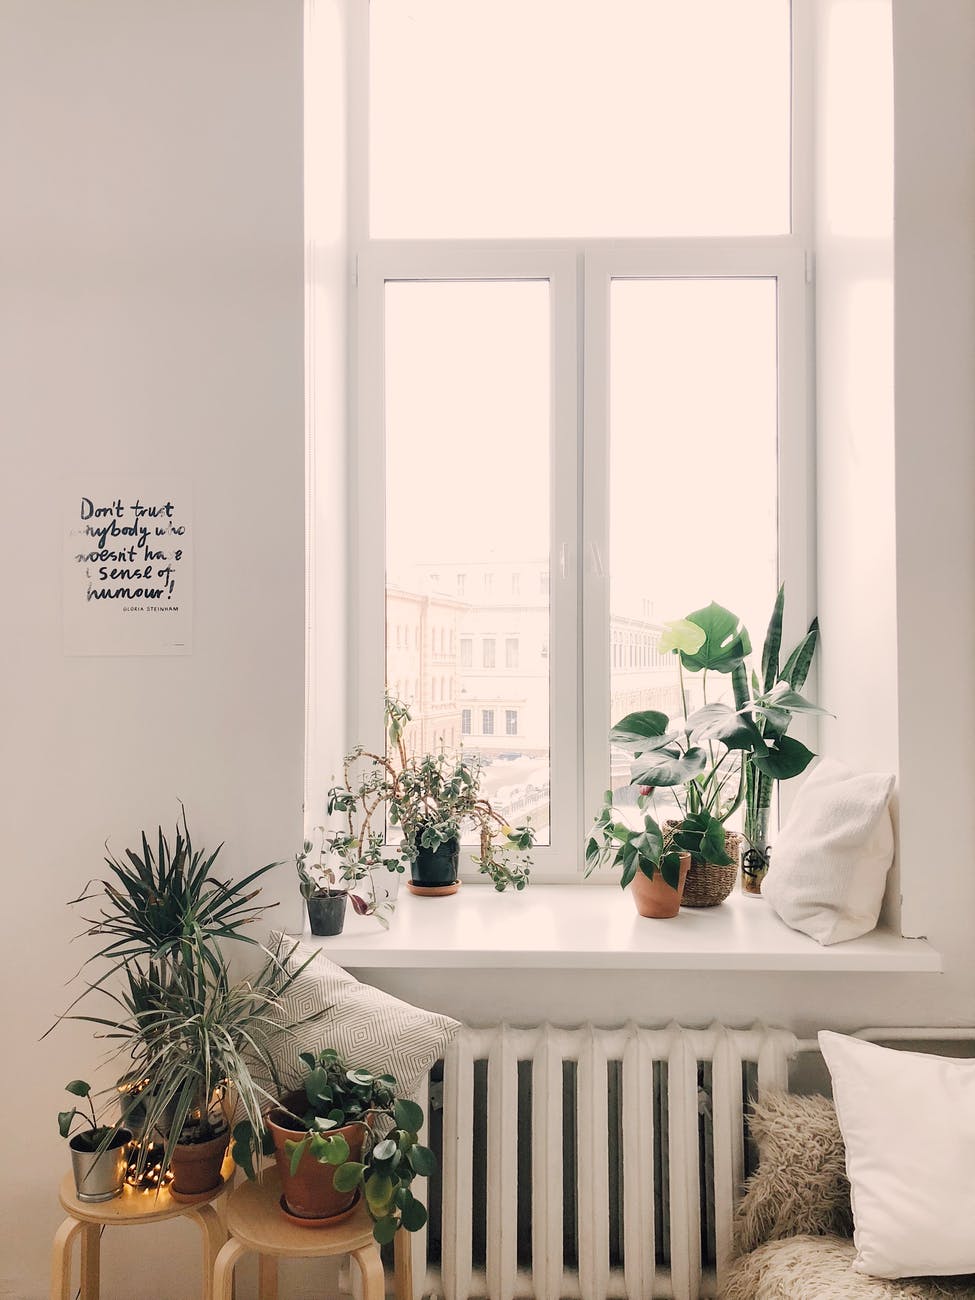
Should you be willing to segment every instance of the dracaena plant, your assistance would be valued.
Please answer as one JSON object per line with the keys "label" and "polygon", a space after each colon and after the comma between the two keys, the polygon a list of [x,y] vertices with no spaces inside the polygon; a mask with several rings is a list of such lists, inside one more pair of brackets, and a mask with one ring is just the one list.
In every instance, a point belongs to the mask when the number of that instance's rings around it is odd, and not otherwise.
{"label": "dracaena plant", "polygon": [[[513,828],[480,792],[481,771],[479,761],[440,749],[437,753],[416,755],[407,750],[406,735],[411,716],[405,703],[387,695],[384,705],[388,752],[382,756],[356,746],[345,758],[344,784],[329,791],[328,811],[341,813],[347,818],[345,829],[330,842],[347,861],[403,871],[405,863],[414,861],[421,847],[434,850],[460,836],[466,826],[474,827],[480,850],[472,860],[500,893],[510,886],[521,891],[528,885],[535,832],[529,823]],[[380,828],[373,825],[373,818],[386,813],[391,825],[401,828],[403,838],[391,857]]]}
{"label": "dracaena plant", "polygon": [[[651,710],[629,714],[612,728],[610,740],[632,754],[631,783],[651,798],[659,787],[671,792],[679,812],[673,847],[691,852],[693,862],[725,865],[731,861],[725,850],[725,824],[746,799],[752,779],[757,809],[762,776],[769,782],[799,775],[813,758],[812,750],[785,733],[794,713],[822,713],[774,670],[772,683],[760,690],[756,675],[751,689],[745,660],[752,650],[748,632],[735,614],[714,603],[665,625],[658,645],[661,652],[675,655],[682,714],[673,720],[661,712]],[[708,697],[714,673],[730,682],[734,704]],[[687,675],[700,674],[702,705],[689,711]],[[801,670],[806,652],[800,647],[785,668]],[[802,643],[810,653],[816,644],[813,628]],[[777,601],[780,637],[782,592]]]}

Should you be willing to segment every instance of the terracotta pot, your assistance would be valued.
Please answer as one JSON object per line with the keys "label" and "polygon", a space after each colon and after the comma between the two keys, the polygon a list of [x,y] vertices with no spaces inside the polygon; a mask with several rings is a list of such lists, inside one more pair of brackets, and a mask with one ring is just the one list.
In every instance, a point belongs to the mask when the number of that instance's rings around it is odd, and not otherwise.
{"label": "terracotta pot", "polygon": [[680,875],[678,885],[676,889],[667,883],[660,871],[655,871],[652,880],[647,878],[639,869],[629,887],[639,916],[659,919],[675,917],[679,911],[685,883],[691,861],[690,854],[685,852],[680,855]]}
{"label": "terracotta pot", "polygon": [[[304,1133],[303,1129],[288,1126],[296,1123],[280,1107],[270,1110],[267,1121],[274,1142],[276,1164],[281,1177],[284,1198],[288,1209],[296,1218],[325,1219],[341,1214],[350,1208],[356,1196],[356,1190],[345,1194],[334,1189],[335,1166],[320,1163],[307,1152],[303,1154],[295,1174],[291,1174],[291,1158],[285,1147],[287,1141],[299,1141]],[[358,1122],[329,1131],[343,1136],[349,1147],[349,1161],[360,1160],[367,1129],[366,1123]],[[283,1107],[298,1114],[304,1113],[309,1108],[304,1093],[288,1094],[282,1101]]]}
{"label": "terracotta pot", "polygon": [[173,1178],[171,1189],[177,1195],[195,1195],[207,1192],[219,1187],[221,1180],[221,1169],[232,1134],[228,1130],[208,1141],[195,1143],[179,1143],[174,1147],[171,1163]]}

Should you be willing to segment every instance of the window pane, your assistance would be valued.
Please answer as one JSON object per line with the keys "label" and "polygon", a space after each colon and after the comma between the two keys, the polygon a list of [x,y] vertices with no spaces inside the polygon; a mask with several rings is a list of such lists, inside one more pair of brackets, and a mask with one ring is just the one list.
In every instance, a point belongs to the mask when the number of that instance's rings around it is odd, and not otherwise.
{"label": "window pane", "polygon": [[[551,327],[548,281],[497,281],[489,282],[393,282],[386,285],[386,680],[418,683],[408,699],[415,721],[409,741],[417,750],[432,751],[453,735],[484,763],[482,788],[500,813],[518,824],[529,814],[543,844],[548,844],[550,763],[548,641],[549,634]],[[417,629],[397,643],[395,628]],[[523,586],[512,581],[515,572],[532,576]],[[509,715],[517,718],[513,732],[507,726]]]}
{"label": "window pane", "polygon": [[[660,656],[657,646],[661,622],[683,617],[715,600],[740,616],[760,649],[777,586],[777,387],[776,286],[775,279],[616,279],[611,287],[610,372],[611,722],[635,710],[657,709],[673,716],[681,710],[674,655]],[[713,673],[708,678],[708,700],[731,700],[729,679]],[[613,754],[613,787],[625,784],[629,768],[624,754]],[[690,708],[701,703],[701,675],[687,675]]]}
{"label": "window pane", "polygon": [[536,0],[370,0],[371,235],[378,237],[626,236],[783,233],[789,229],[791,53],[790,0]]}

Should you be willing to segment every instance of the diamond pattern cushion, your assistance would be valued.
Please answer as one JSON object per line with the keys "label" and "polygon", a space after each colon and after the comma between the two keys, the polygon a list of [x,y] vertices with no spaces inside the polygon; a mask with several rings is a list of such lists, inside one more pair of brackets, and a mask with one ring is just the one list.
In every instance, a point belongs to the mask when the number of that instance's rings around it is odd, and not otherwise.
{"label": "diamond pattern cushion", "polygon": [[375,1074],[390,1073],[397,1079],[399,1095],[411,1096],[430,1067],[439,1059],[460,1027],[458,1022],[446,1016],[418,1008],[358,980],[331,961],[316,946],[298,942],[276,933],[271,936],[270,946],[286,955],[285,966],[290,972],[312,959],[283,997],[282,1017],[289,1023],[324,1007],[329,1009],[323,1018],[280,1037],[274,1053],[283,1084],[294,1087],[306,1070],[298,1058],[301,1052],[316,1053],[327,1046],[335,1048],[349,1065],[366,1069]]}

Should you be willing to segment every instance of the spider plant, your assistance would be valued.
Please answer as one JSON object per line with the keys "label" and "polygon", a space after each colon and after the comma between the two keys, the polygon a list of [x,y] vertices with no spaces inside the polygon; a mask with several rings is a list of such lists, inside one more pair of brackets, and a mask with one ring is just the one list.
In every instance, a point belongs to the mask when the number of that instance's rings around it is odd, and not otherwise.
{"label": "spider plant", "polygon": [[159,986],[164,986],[181,966],[203,960],[215,976],[221,972],[217,941],[257,942],[242,931],[262,915],[270,905],[254,905],[253,900],[261,890],[253,884],[280,863],[270,863],[249,873],[241,880],[219,880],[213,871],[222,844],[212,852],[194,848],[183,808],[181,827],[178,822],[172,847],[160,825],[155,847],[144,831],[141,835],[141,852],[127,849],[122,860],[109,853],[105,860],[112,877],[90,881],[70,905],[86,904],[100,898],[104,900],[97,916],[84,917],[87,927],[81,935],[109,940],[86,960],[83,968],[105,958],[110,966],[71,1003],[70,1011],[86,993],[101,986],[117,972],[133,965]]}
{"label": "spider plant", "polygon": [[[88,1015],[66,1017],[97,1025],[101,1036],[115,1044],[109,1060],[124,1063],[123,1075],[146,1081],[138,1096],[144,1134],[161,1133],[165,1144],[164,1162],[168,1163],[178,1142],[206,1140],[232,1128],[235,1118],[246,1120],[257,1144],[263,1148],[265,1132],[262,1109],[281,1093],[274,1057],[276,1040],[327,1013],[325,1008],[294,1021],[284,1011],[281,1000],[308,962],[289,972],[286,965],[294,950],[276,953],[266,949],[263,967],[252,977],[232,981],[221,953],[200,947],[184,953],[162,981],[155,971],[126,967],[126,985],[120,993],[101,990],[122,1012],[113,1018]],[[142,1146],[138,1157],[144,1166],[148,1146]]]}

